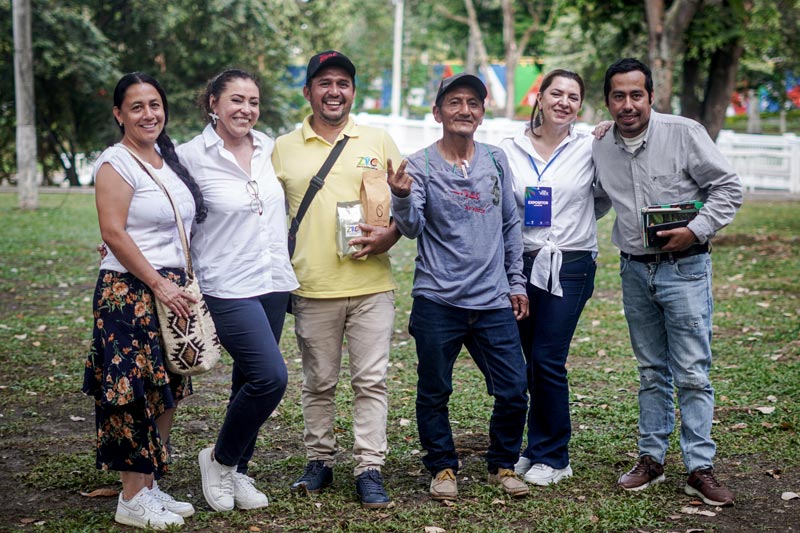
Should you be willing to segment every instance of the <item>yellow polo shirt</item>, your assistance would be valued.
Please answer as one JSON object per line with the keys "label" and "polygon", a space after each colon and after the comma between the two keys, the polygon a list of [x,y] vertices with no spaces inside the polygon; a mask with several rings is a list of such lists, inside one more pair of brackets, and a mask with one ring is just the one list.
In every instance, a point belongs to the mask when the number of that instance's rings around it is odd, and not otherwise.
{"label": "yellow polo shirt", "polygon": [[[362,172],[369,169],[385,169],[387,160],[391,159],[396,169],[401,160],[400,153],[390,136],[381,129],[357,125],[351,117],[339,138],[346,134],[350,139],[326,178],[322,187],[317,193],[299,227],[297,243],[292,262],[300,287],[294,294],[310,298],[333,298],[359,296],[395,290],[388,253],[370,257],[365,260],[339,259],[336,247],[336,202],[359,201]],[[291,218],[295,215],[312,177],[320,168],[333,146],[311,129],[309,115],[304,121],[302,127],[277,139],[272,158],[277,175],[285,190]]]}

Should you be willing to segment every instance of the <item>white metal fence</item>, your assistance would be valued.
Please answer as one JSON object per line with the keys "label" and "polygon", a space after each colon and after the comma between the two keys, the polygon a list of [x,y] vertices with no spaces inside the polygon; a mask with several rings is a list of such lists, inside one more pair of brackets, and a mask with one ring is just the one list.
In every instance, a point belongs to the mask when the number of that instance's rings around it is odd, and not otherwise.
{"label": "white metal fence", "polygon": [[[724,129],[718,136],[717,145],[741,178],[747,191],[767,191],[800,193],[800,138],[792,133],[779,136],[768,135],[739,134]],[[393,137],[403,155],[407,155],[434,142],[441,136],[441,126],[429,115],[423,120],[416,120],[378,115],[360,114],[355,118],[358,123],[383,128]],[[503,138],[513,135],[523,127],[523,122],[497,118],[486,119],[476,133],[476,140],[497,145]],[[593,126],[581,124],[577,126],[590,130]]]}
{"label": "white metal fence", "polygon": [[721,131],[717,139],[717,144],[721,151],[732,164],[739,175],[748,191],[764,190],[769,191],[783,191],[791,193],[800,193],[800,139],[792,132],[780,136],[745,134],[737,134],[730,131]]}

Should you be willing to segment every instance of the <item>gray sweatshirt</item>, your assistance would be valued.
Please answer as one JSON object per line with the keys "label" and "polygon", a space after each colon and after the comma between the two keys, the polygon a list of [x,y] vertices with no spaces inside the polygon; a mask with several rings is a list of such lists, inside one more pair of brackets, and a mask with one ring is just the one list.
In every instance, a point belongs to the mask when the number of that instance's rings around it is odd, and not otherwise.
{"label": "gray sweatshirt", "polygon": [[418,252],[412,296],[422,296],[444,305],[470,309],[496,309],[510,306],[509,296],[513,294],[526,295],[524,276],[522,272],[522,241],[520,224],[516,208],[508,162],[502,149],[475,142],[475,150],[465,178],[461,167],[446,163],[434,144],[409,156],[406,171],[413,179],[411,194],[403,199],[392,194],[392,211],[397,227],[404,236],[417,239]]}

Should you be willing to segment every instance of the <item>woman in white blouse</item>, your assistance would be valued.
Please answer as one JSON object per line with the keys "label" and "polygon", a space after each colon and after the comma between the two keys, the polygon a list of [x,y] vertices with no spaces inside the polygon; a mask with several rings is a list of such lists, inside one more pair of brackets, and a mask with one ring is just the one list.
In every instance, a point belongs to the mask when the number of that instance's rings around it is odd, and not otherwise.
{"label": "woman in white blouse", "polygon": [[186,316],[193,298],[179,288],[186,284],[185,259],[173,209],[168,199],[148,173],[158,177],[172,197],[188,234],[193,221],[202,222],[205,217],[203,198],[191,175],[179,161],[166,130],[169,116],[166,94],[156,80],[144,73],[131,73],[122,77],[115,88],[113,113],[122,133],[121,141],[103,152],[95,164],[95,193],[99,224],[105,246],[93,300],[94,323],[93,338],[85,371],[83,391],[95,397],[97,436],[97,465],[99,469],[120,471],[122,487],[114,520],[127,525],[159,529],[180,525],[195,512],[191,503],[177,501],[160,489],[156,480],[166,472],[168,459],[166,447],[176,405],[181,398],[191,393],[191,378],[169,373],[165,367],[154,298],[158,298],[179,315]]}
{"label": "woman in white blouse", "polygon": [[199,283],[215,323],[221,342],[233,359],[231,396],[225,419],[214,446],[201,450],[199,457],[204,497],[215,511],[261,508],[269,504],[267,498],[246,474],[260,428],[280,402],[287,384],[288,374],[279,346],[289,293],[299,286],[288,257],[285,199],[271,162],[274,140],[253,129],[259,116],[260,91],[256,79],[247,72],[232,69],[224,71],[210,81],[200,103],[211,120],[202,133],[178,149],[179,157],[196,179],[208,208],[208,220],[195,228],[191,249]]}
{"label": "woman in white blouse", "polygon": [[528,482],[539,485],[554,483],[572,475],[568,451],[571,429],[566,362],[570,345],[579,317],[594,288],[597,247],[595,213],[592,187],[594,167],[592,160],[592,135],[575,131],[573,126],[584,99],[584,83],[578,74],[564,70],[553,70],[543,78],[529,124],[515,136],[503,140],[500,145],[506,151],[514,177],[514,186],[520,217],[523,221],[524,265],[531,316],[518,323],[523,349],[527,360],[530,403],[528,418],[528,443],[514,470]]}

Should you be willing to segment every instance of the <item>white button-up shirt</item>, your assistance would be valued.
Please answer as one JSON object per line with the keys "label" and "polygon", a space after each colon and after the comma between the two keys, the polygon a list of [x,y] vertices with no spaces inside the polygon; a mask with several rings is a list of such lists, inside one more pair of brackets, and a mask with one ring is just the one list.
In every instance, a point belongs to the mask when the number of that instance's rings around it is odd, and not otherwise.
{"label": "white button-up shirt", "polygon": [[[203,293],[220,298],[246,298],[273,292],[284,292],[296,289],[299,285],[291,266],[287,248],[287,225],[284,192],[276,176],[271,160],[274,141],[263,133],[251,129],[255,149],[251,163],[251,176],[238,165],[234,155],[225,148],[223,141],[211,126],[207,125],[202,134],[176,149],[180,159],[198,183],[208,209],[207,219],[202,224],[195,224],[191,246],[193,266]],[[253,203],[255,198],[248,192],[247,183],[252,180],[257,182],[258,195],[263,207],[263,215],[259,214]]]}
{"label": "white button-up shirt", "polygon": [[[596,226],[592,183],[594,171],[591,135],[573,130],[556,148],[548,161],[539,155],[523,129],[514,136],[505,139],[499,144],[506,152],[513,175],[514,191],[522,225],[524,252],[540,251],[533,265],[530,283],[544,290],[548,290],[548,280],[552,280],[552,293],[561,296],[559,275],[563,250],[597,252]],[[525,187],[552,187],[551,226],[525,227]],[[537,175],[531,162],[532,157],[541,174]]]}

